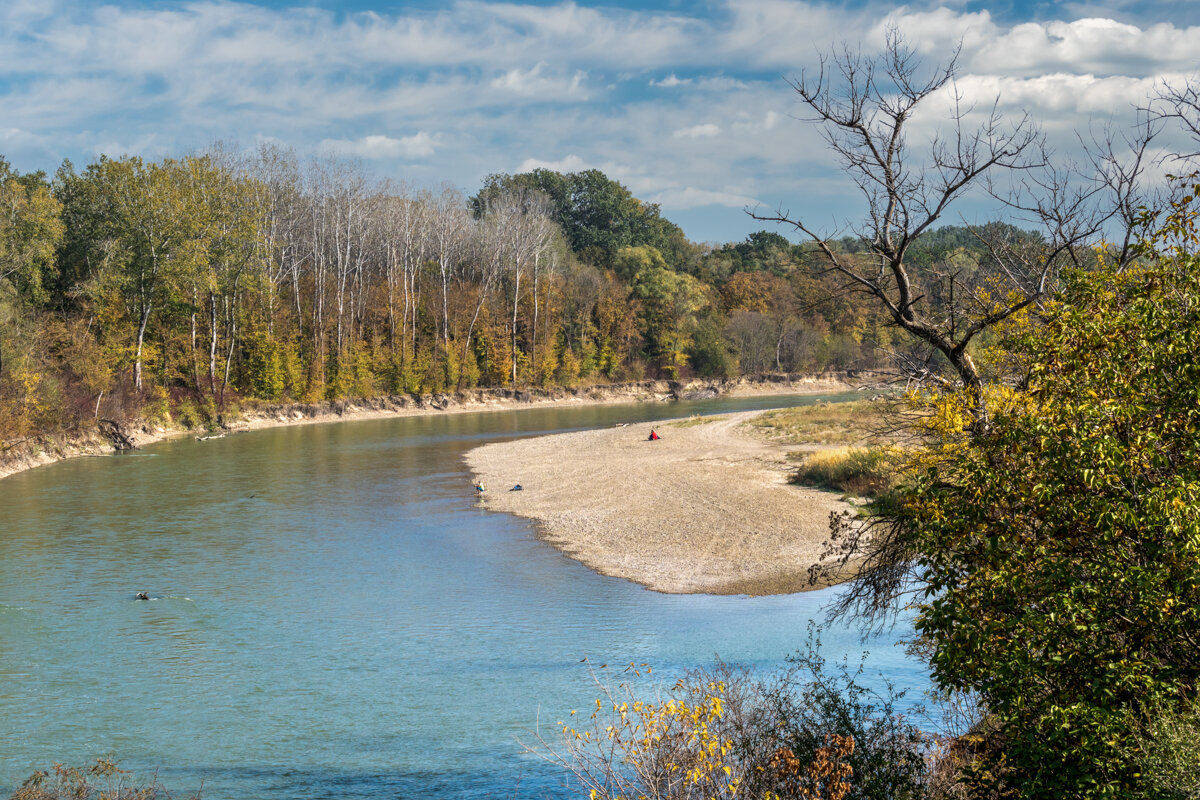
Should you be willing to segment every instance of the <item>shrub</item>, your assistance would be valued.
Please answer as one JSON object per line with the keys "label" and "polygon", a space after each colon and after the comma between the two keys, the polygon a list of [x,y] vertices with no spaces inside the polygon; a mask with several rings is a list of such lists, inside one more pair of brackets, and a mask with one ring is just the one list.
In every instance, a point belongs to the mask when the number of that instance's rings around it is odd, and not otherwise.
{"label": "shrub", "polygon": [[640,798],[647,800],[692,800],[733,797],[823,800],[914,800],[923,796],[929,738],[896,711],[895,704],[903,695],[888,688],[882,695],[862,686],[857,673],[844,665],[830,669],[819,653],[819,640],[812,634],[807,653],[794,657],[786,672],[765,673],[720,663],[711,668],[689,672],[664,692],[652,684],[648,667],[629,665],[616,685],[593,674],[602,695],[586,719],[575,713],[559,724],[559,735],[553,743],[540,736],[533,750],[565,769],[581,795],[597,800]]}
{"label": "shrub", "polygon": [[[11,796],[11,800],[171,800],[171,796],[156,778],[144,783],[134,779],[129,771],[119,769],[114,761],[107,759],[99,759],[89,767],[79,768],[55,764],[51,769],[36,772]],[[189,800],[198,800],[199,793],[189,795]]]}
{"label": "shrub", "polygon": [[851,738],[856,745],[847,762],[853,771],[852,785],[846,800],[915,800],[924,796],[931,739],[895,708],[906,694],[887,683],[882,692],[868,688],[861,681],[864,670],[861,664],[853,669],[845,662],[830,665],[820,653],[820,641],[814,629],[805,651],[789,658],[791,668],[767,694],[774,737],[803,763],[817,760],[830,737]]}
{"label": "shrub", "polygon": [[875,571],[860,571],[848,597],[905,598],[917,612],[915,628],[926,644],[933,679],[940,688],[977,695],[996,729],[991,749],[966,778],[981,795],[995,790],[1000,777],[1019,798],[1162,798],[1144,770],[1141,731],[1130,720],[1179,716],[1183,698],[1194,698],[1200,683],[1200,474],[1200,256],[1192,252],[1200,234],[1187,205],[1200,197],[1195,190],[1162,231],[1143,243],[1143,262],[1065,274],[1060,292],[1045,307],[1038,325],[1018,325],[1002,344],[1007,362],[1025,371],[1020,384],[988,388],[988,417],[979,417],[976,395],[929,393],[927,420],[938,438],[922,455],[880,520],[863,528],[868,536],[844,540],[873,549]]}
{"label": "shrub", "polygon": [[246,364],[245,368],[248,387],[255,397],[276,401],[282,398],[286,383],[286,375],[281,354],[281,347],[265,331],[257,331],[247,336],[246,349]]}
{"label": "shrub", "polygon": [[724,378],[735,376],[738,371],[737,362],[719,328],[711,321],[707,321],[698,328],[687,351],[689,362],[695,375]]}

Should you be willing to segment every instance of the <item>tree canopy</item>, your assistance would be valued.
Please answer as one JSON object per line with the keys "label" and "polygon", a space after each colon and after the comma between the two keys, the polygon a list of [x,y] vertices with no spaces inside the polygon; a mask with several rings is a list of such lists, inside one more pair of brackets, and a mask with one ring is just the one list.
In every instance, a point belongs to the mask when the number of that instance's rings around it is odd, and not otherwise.
{"label": "tree canopy", "polygon": [[482,188],[470,201],[474,214],[480,215],[491,199],[516,185],[544,193],[552,205],[552,217],[560,226],[572,250],[593,265],[611,268],[617,252],[626,247],[652,247],[659,251],[675,269],[681,268],[693,249],[680,228],[660,215],[659,205],[641,201],[623,185],[596,169],[564,174],[541,168],[516,175],[494,174],[487,177]]}
{"label": "tree canopy", "polygon": [[936,437],[935,445],[916,456],[910,482],[881,506],[890,544],[907,554],[918,589],[916,625],[938,686],[978,698],[986,718],[977,760],[964,778],[981,796],[1127,798],[1157,796],[1146,781],[1139,751],[1139,719],[1188,707],[1200,688],[1200,313],[1200,260],[1193,205],[1199,187],[1178,202],[1175,214],[1142,244],[1143,260],[1122,268],[1115,264],[1064,273],[1062,287],[1039,317],[1015,320],[997,347],[1020,382],[989,389],[993,421],[986,431],[968,432],[970,401],[957,392],[926,395],[922,422]]}

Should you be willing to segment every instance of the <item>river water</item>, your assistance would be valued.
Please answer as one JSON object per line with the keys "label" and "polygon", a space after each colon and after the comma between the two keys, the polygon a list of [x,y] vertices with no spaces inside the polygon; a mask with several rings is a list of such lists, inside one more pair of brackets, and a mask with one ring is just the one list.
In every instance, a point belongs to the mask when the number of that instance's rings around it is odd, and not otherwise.
{"label": "river water", "polygon": [[[177,793],[203,787],[204,798],[474,798],[554,795],[559,773],[521,748],[538,719],[553,726],[569,709],[587,707],[596,694],[585,664],[647,662],[666,675],[721,659],[773,667],[798,648],[834,590],[767,598],[662,595],[592,572],[537,540],[528,522],[477,508],[462,455],[482,443],[549,432],[796,403],[796,398],[746,398],[665,405],[596,406],[388,419],[270,429],[204,442],[177,439],[131,455],[71,460],[0,480],[0,796],[53,761],[81,764],[107,754],[138,772],[154,771]],[[922,690],[928,679],[893,643],[903,631],[864,643],[854,631],[835,629],[823,633],[826,656],[869,654],[868,678]],[[133,599],[143,589],[155,599]]]}

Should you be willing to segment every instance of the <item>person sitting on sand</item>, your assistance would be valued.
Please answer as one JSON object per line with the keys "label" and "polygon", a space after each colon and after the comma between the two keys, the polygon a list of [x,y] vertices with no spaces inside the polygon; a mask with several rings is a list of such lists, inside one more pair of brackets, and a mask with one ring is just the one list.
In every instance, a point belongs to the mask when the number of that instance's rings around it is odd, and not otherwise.
{"label": "person sitting on sand", "polygon": [[654,429],[652,429],[649,436],[648,440],[652,441],[656,441],[661,438]]}

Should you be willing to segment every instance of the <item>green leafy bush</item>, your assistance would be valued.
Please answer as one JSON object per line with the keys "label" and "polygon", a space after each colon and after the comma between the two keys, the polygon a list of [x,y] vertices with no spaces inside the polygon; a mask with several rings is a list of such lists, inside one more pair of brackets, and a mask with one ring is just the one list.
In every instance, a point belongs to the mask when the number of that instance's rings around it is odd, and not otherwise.
{"label": "green leafy bush", "polygon": [[1200,681],[1200,305],[1200,239],[1188,206],[1199,190],[1180,204],[1177,215],[1144,244],[1144,262],[1125,268],[1070,274],[1038,324],[1018,325],[1004,344],[1009,361],[1025,373],[1019,389],[993,388],[987,426],[966,430],[967,408],[958,394],[929,397],[927,422],[941,433],[940,442],[919,459],[915,477],[890,507],[890,547],[908,554],[921,587],[916,628],[927,644],[934,681],[943,688],[978,695],[994,726],[986,757],[963,779],[979,797],[1006,788],[1019,798],[1162,798],[1143,771],[1140,730],[1130,722],[1153,712],[1167,719],[1180,713],[1182,698],[1195,697]]}

